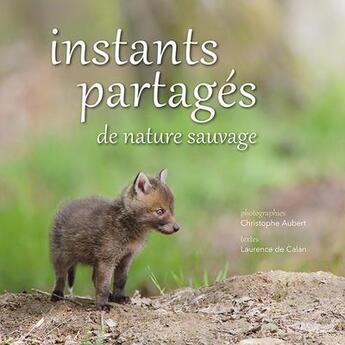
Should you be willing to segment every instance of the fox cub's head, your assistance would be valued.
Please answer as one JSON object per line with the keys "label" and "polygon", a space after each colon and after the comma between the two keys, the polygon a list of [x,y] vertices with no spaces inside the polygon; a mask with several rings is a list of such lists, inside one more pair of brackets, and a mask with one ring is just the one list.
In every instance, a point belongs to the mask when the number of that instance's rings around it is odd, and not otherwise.
{"label": "fox cub's head", "polygon": [[174,197],[168,186],[166,185],[167,169],[163,169],[156,177],[150,177],[141,172],[136,177],[133,183],[128,188],[125,193],[125,203],[127,207],[135,212],[138,218],[138,221],[147,228],[155,229],[165,234],[171,234],[178,231],[180,228],[175,219],[174,214]]}

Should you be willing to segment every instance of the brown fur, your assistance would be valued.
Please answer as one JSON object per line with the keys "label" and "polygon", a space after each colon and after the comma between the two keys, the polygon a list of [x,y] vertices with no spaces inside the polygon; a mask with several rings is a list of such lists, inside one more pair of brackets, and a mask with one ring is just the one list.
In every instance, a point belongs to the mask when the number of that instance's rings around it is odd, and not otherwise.
{"label": "brown fur", "polygon": [[[68,274],[69,285],[73,286],[75,267],[77,263],[87,264],[93,266],[93,280],[96,291],[96,306],[100,309],[109,309],[108,299],[115,302],[126,302],[130,300],[123,292],[127,277],[127,272],[133,256],[145,241],[147,232],[152,228],[166,234],[176,232],[179,228],[174,219],[174,197],[165,182],[166,171],[164,170],[156,177],[148,177],[142,173],[138,174],[133,184],[127,187],[118,199],[112,200],[93,198],[74,200],[62,208],[56,215],[52,231],[51,242],[51,252],[56,278],[55,286],[52,295],[52,301],[60,299],[63,295],[66,278]],[[109,295],[109,286],[114,272],[113,293]],[[159,214],[159,209],[163,209],[165,214]]]}

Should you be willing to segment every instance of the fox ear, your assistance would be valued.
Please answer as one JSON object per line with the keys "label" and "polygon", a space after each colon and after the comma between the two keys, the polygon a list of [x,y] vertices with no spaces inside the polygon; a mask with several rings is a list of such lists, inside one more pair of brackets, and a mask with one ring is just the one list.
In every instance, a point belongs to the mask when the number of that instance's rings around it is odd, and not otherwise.
{"label": "fox ear", "polygon": [[158,175],[158,177],[161,182],[161,183],[165,184],[166,183],[167,173],[168,175],[168,171],[165,167],[165,169],[161,170]]}
{"label": "fox ear", "polygon": [[134,181],[134,189],[135,193],[143,193],[145,194],[149,192],[152,186],[148,178],[144,173],[140,172],[139,172]]}

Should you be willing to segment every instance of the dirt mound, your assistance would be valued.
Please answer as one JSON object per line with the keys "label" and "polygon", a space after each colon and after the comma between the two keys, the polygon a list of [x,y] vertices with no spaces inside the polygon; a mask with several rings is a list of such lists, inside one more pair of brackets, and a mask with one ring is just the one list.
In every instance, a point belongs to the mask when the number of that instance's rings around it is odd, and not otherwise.
{"label": "dirt mound", "polygon": [[[7,294],[0,296],[0,344],[12,343],[45,344],[63,343],[68,344],[228,344],[304,344],[345,345],[345,279],[325,272],[309,273],[290,273],[276,271],[243,276],[237,276],[212,286],[199,289],[182,289],[166,295],[155,298],[142,298],[135,294],[130,305],[114,305],[109,313],[95,311],[92,300],[75,297],[55,304],[49,302],[49,297],[41,293],[25,294]],[[259,340],[247,340],[254,338],[266,338]]]}

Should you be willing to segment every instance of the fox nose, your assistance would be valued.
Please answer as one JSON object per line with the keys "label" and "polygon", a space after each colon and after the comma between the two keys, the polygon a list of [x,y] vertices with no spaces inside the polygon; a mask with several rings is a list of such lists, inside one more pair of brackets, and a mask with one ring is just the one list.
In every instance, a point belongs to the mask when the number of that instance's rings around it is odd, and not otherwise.
{"label": "fox nose", "polygon": [[179,225],[175,223],[173,226],[174,233],[175,232],[177,232],[180,228],[180,226]]}

